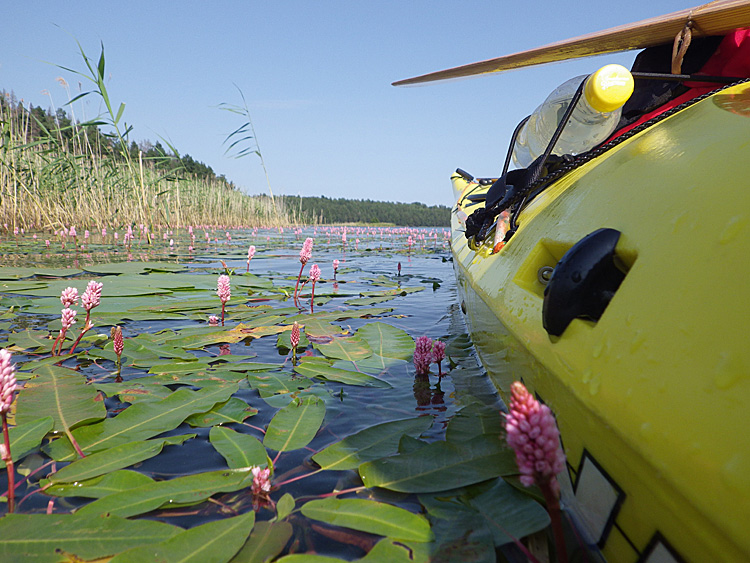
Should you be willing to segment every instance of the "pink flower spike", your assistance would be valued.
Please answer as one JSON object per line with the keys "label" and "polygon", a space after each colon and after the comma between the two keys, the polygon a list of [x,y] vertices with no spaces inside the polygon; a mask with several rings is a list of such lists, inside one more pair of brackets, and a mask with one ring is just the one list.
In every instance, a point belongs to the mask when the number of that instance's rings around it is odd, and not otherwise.
{"label": "pink flower spike", "polygon": [[417,375],[425,375],[429,374],[429,368],[432,358],[431,352],[433,345],[432,340],[426,336],[422,336],[416,339],[415,350],[413,360]]}
{"label": "pink flower spike", "polygon": [[217,283],[217,294],[223,305],[228,302],[231,296],[231,291],[230,280],[229,276],[223,274],[219,276]]}
{"label": "pink flower spike", "polygon": [[299,344],[300,338],[300,333],[299,324],[295,321],[292,328],[290,338],[292,349],[296,349]]}
{"label": "pink flower spike", "polygon": [[337,271],[340,263],[338,259],[334,259],[333,262],[334,278],[336,277]]}
{"label": "pink flower spike", "polygon": [[267,497],[267,496],[271,489],[270,476],[270,469],[266,468],[262,469],[255,465],[251,470],[253,477],[253,481],[251,489],[253,495],[257,497]]}
{"label": "pink flower spike", "polygon": [[308,262],[312,255],[313,239],[309,237],[304,241],[302,248],[300,252],[300,261],[303,266]]}
{"label": "pink flower spike", "polygon": [[75,318],[77,311],[71,309],[66,307],[66,308],[62,310],[61,315],[62,328],[63,332],[67,331],[76,321]]}
{"label": "pink flower spike", "polygon": [[445,353],[446,343],[440,340],[436,340],[433,345],[432,352],[432,361],[438,364],[439,370],[439,374],[442,375],[442,371],[441,362],[445,357]]}
{"label": "pink flower spike", "polygon": [[103,283],[90,280],[85,291],[81,298],[81,304],[87,312],[100,304],[101,294]]}
{"label": "pink flower spike", "polygon": [[0,352],[0,413],[4,414],[9,411],[13,401],[13,397],[17,387],[15,375],[15,367],[11,360],[12,356],[11,352],[3,348]]}
{"label": "pink flower spike", "polygon": [[62,291],[60,299],[62,304],[66,308],[76,304],[78,299],[78,290],[73,287],[68,287]]}
{"label": "pink flower spike", "polygon": [[212,315],[210,316],[209,317],[209,326],[218,326],[219,322],[218,316]]}
{"label": "pink flower spike", "polygon": [[321,270],[317,264],[315,264],[311,267],[310,274],[310,280],[314,283],[320,279],[321,275]]}
{"label": "pink flower spike", "polygon": [[548,406],[542,404],[532,396],[522,383],[514,382],[511,386],[511,398],[508,415],[506,415],[507,444],[515,451],[517,464],[521,473],[521,481],[526,487],[536,484],[540,486],[549,485],[555,495],[559,494],[559,485],[555,476],[565,468],[565,456],[560,446],[558,429],[554,418]]}

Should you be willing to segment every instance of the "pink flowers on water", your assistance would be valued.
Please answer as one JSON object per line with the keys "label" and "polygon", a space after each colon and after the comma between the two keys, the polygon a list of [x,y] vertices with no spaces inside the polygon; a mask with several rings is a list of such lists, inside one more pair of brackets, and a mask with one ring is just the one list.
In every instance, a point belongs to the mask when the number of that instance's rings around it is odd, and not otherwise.
{"label": "pink flowers on water", "polygon": [[422,336],[416,339],[415,350],[413,360],[417,375],[427,375],[429,372],[429,368],[432,358],[432,340],[426,336]]}
{"label": "pink flowers on water", "polygon": [[77,311],[67,307],[61,311],[62,336],[64,336],[65,332],[72,327],[72,325],[76,322],[75,318]]}
{"label": "pink flowers on water", "polygon": [[321,275],[321,271],[318,265],[314,264],[311,268],[310,273],[310,279],[312,283],[311,297],[310,304],[310,310],[312,314],[313,312],[314,294],[316,282],[320,279]]}
{"label": "pink flowers on water", "polygon": [[217,294],[223,305],[230,300],[231,296],[231,290],[230,279],[228,275],[223,274],[219,276],[217,283]]}
{"label": "pink flowers on water", "polygon": [[2,428],[3,440],[0,444],[0,456],[6,465],[8,482],[8,490],[7,494],[8,508],[8,513],[13,513],[15,505],[15,470],[10,448],[9,432],[7,418],[7,414],[10,409],[13,402],[13,397],[17,387],[15,375],[15,367],[11,360],[11,352],[3,348],[0,352],[0,416],[2,419]]}
{"label": "pink flowers on water", "polygon": [[250,262],[254,256],[256,249],[255,245],[251,245],[248,249],[247,260],[247,268],[246,272],[249,272]]}
{"label": "pink flowers on water", "polygon": [[300,252],[300,261],[303,266],[308,262],[312,255],[313,239],[309,237],[304,240],[303,246]]}
{"label": "pink flowers on water", "polygon": [[441,363],[445,356],[446,343],[440,340],[436,340],[433,345],[432,352],[432,361],[438,364],[439,371],[439,375],[442,375],[442,368]]}
{"label": "pink flowers on water", "polygon": [[271,490],[270,476],[271,472],[270,468],[261,468],[256,466],[251,469],[253,477],[253,482],[251,487],[251,491],[254,497],[260,497],[264,499],[267,497]]}
{"label": "pink flowers on water", "polygon": [[336,279],[337,272],[339,265],[339,261],[338,259],[334,259],[333,262],[334,280]]}
{"label": "pink flowers on water", "polygon": [[291,345],[293,350],[295,350],[299,344],[300,338],[300,331],[299,324],[295,321],[292,327],[291,332],[290,339]]}
{"label": "pink flowers on water", "polygon": [[304,267],[311,257],[312,253],[313,239],[309,237],[304,241],[302,248],[300,252],[300,258],[301,266],[297,281],[295,287],[293,298],[294,300],[295,306],[299,307],[298,299],[299,285],[302,274]]}
{"label": "pink flowers on water", "polygon": [[87,312],[100,304],[101,295],[103,284],[92,280],[89,282],[85,291],[81,298],[81,304]]}
{"label": "pink flowers on water", "polygon": [[231,296],[231,292],[230,279],[228,275],[224,274],[219,276],[217,283],[217,294],[222,304],[221,321],[222,326],[224,325],[225,307]]}
{"label": "pink flowers on water", "polygon": [[78,299],[78,290],[73,287],[68,287],[62,291],[60,299],[62,304],[66,308],[76,304]]}
{"label": "pink flowers on water", "polygon": [[439,375],[442,375],[441,363],[445,356],[445,352],[446,344],[440,340],[432,341],[428,336],[422,336],[416,339],[413,361],[417,375],[425,375],[429,374],[430,366],[432,362],[438,363],[439,369]]}
{"label": "pink flowers on water", "polygon": [[9,411],[13,401],[13,397],[17,387],[15,375],[15,367],[11,360],[12,356],[11,352],[3,348],[0,352],[0,411],[3,415]]}
{"label": "pink flowers on water", "polygon": [[555,476],[564,469],[565,456],[560,446],[558,429],[554,418],[548,406],[541,403],[531,395],[522,383],[514,382],[511,386],[511,399],[506,420],[507,443],[515,451],[517,464],[521,473],[521,481],[526,487],[535,484],[542,486],[548,483],[554,494],[559,494],[559,485]]}

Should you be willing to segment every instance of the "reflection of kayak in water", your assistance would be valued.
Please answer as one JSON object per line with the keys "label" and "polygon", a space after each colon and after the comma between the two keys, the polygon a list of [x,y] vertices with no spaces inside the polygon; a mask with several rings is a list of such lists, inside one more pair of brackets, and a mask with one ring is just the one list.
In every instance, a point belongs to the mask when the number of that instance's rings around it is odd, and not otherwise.
{"label": "reflection of kayak in water", "polygon": [[[454,265],[471,334],[485,368],[505,399],[513,380],[520,380],[553,410],[558,422],[569,469],[561,477],[563,504],[588,541],[612,561],[738,561],[750,558],[750,432],[750,348],[748,344],[750,259],[750,82],[687,84],[703,90],[696,99],[685,88],[676,92],[670,109],[645,113],[628,132],[589,153],[550,164],[531,185],[521,180],[503,206],[485,206],[485,197],[494,180],[479,181],[460,171],[452,177],[457,203],[452,216]],[[502,211],[510,212],[509,223],[497,218]],[[510,191],[488,198],[494,205]],[[718,2],[741,5],[748,13],[747,2]]]}

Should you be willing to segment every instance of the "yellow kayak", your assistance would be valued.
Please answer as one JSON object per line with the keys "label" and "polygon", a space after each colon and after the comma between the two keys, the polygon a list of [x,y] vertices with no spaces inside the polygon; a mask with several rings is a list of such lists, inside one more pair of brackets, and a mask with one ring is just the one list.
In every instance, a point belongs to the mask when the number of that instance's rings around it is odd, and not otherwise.
{"label": "yellow kayak", "polygon": [[552,409],[558,421],[567,462],[567,476],[561,476],[562,502],[589,544],[598,548],[609,561],[746,561],[750,559],[750,186],[750,84],[740,84],[723,89],[641,131],[561,175],[525,206],[517,218],[517,230],[503,247],[490,233],[485,242],[471,245],[464,234],[466,218],[484,207],[476,198],[490,187],[457,172],[452,179],[457,201],[452,217],[452,250],[464,309],[481,362],[505,399],[514,380],[520,380]]}

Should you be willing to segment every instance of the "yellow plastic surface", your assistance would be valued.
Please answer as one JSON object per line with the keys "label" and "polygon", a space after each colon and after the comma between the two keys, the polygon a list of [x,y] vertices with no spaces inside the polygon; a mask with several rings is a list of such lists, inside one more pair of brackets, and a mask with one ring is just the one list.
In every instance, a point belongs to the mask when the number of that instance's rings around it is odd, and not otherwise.
{"label": "yellow plastic surface", "polygon": [[627,68],[617,64],[610,64],[604,66],[591,75],[586,82],[584,94],[589,104],[596,110],[603,113],[611,112],[623,106],[633,93],[634,85],[634,80]]}
{"label": "yellow plastic surface", "polygon": [[[591,532],[609,562],[647,560],[653,546],[688,561],[750,561],[750,297],[750,85],[740,85],[718,93],[642,132],[558,180],[531,203],[520,216],[518,233],[498,252],[470,249],[454,212],[452,246],[456,273],[472,337],[484,366],[503,396],[513,380],[522,379],[554,412],[560,427],[572,485],[562,502],[584,522],[586,509],[573,492],[584,459],[589,456],[623,493],[607,533]],[[537,277],[539,267],[552,266],[580,239],[603,226],[622,232],[616,253],[629,272],[599,321],[574,320],[559,339],[550,339],[542,325],[543,286]],[[453,176],[455,193],[468,193],[464,179]]]}

